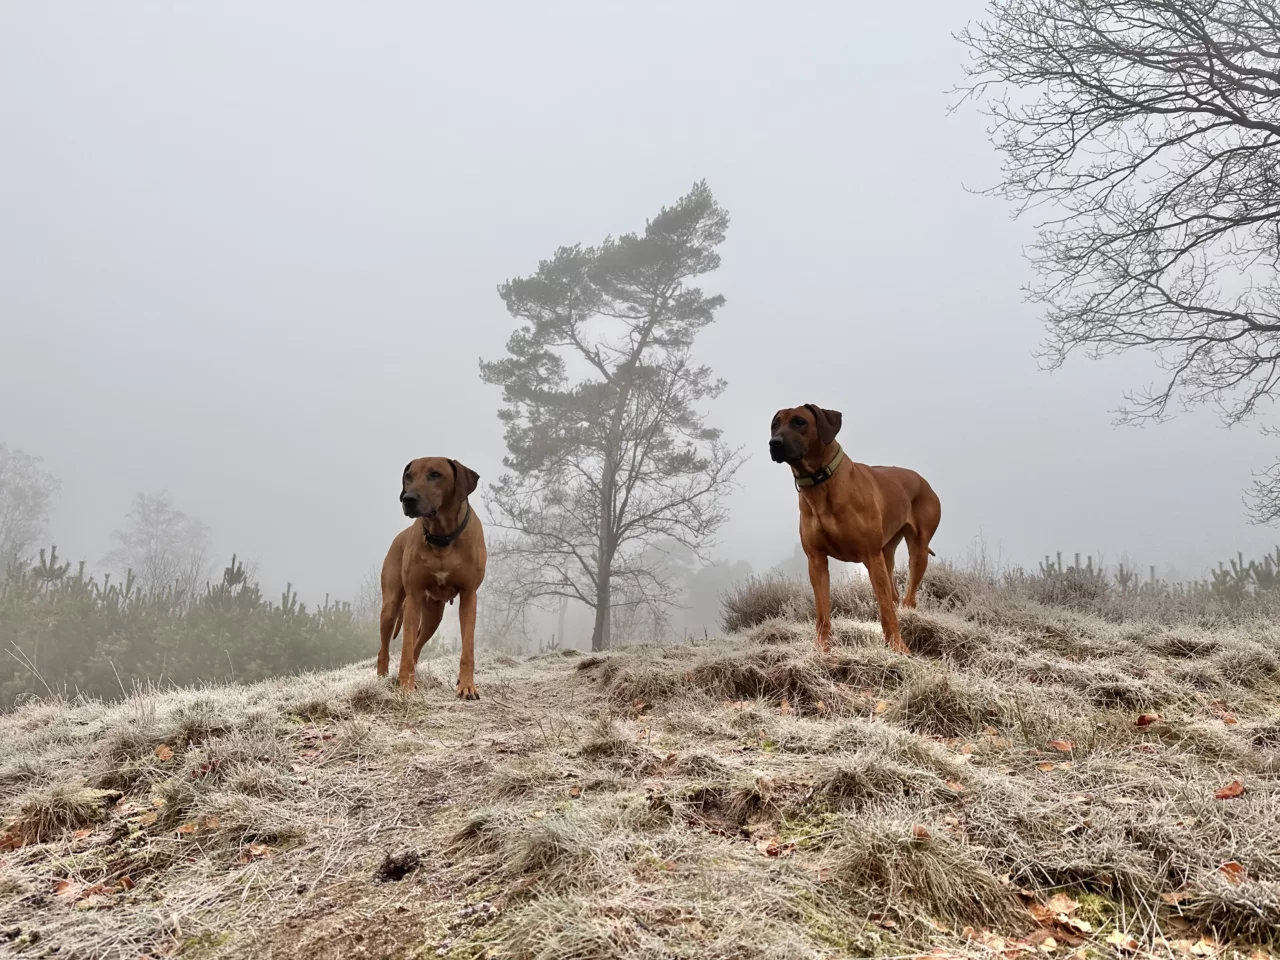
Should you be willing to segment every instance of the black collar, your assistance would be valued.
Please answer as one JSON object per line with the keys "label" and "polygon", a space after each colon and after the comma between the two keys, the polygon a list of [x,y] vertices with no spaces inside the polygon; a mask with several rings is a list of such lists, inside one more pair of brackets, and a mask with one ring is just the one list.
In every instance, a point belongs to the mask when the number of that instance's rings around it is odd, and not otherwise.
{"label": "black collar", "polygon": [[428,532],[426,519],[423,523],[424,540],[428,545],[443,548],[451,545],[461,536],[469,521],[471,513],[467,502],[463,519],[457,528],[450,533],[441,535]]}

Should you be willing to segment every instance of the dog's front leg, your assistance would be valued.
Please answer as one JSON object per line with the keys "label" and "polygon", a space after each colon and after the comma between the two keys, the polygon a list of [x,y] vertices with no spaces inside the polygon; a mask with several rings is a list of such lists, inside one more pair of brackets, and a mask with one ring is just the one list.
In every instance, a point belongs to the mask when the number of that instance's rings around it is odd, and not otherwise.
{"label": "dog's front leg", "polygon": [[459,600],[459,611],[461,642],[461,650],[457,689],[457,696],[465,700],[478,700],[480,697],[475,685],[474,670],[474,638],[477,615],[477,594],[475,590],[467,590],[461,593]]}
{"label": "dog's front leg", "polygon": [[819,653],[830,652],[831,620],[830,591],[828,559],[825,554],[810,554],[808,558],[809,574],[814,595],[816,612],[816,648]]}
{"label": "dog's front leg", "polygon": [[412,691],[415,687],[415,642],[418,635],[423,613],[423,590],[411,585],[406,591],[404,604],[401,640],[401,654],[398,679],[400,688]]}

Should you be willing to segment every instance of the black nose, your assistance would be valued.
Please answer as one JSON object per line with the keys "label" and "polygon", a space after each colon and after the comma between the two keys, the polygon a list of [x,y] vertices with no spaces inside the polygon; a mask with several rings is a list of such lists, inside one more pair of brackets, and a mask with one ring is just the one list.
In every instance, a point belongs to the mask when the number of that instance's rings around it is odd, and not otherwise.
{"label": "black nose", "polygon": [[402,492],[399,499],[402,503],[409,504],[417,504],[420,498],[416,492]]}
{"label": "black nose", "polygon": [[770,449],[773,450],[781,448],[782,444],[782,439],[777,437],[770,438],[769,445]]}

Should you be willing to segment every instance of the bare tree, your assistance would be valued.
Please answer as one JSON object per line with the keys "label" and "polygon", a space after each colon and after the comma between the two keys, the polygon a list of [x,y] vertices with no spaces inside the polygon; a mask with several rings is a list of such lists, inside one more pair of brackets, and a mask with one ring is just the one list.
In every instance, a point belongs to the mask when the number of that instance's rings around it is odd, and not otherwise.
{"label": "bare tree", "polygon": [[102,561],[122,574],[131,569],[140,589],[147,593],[171,588],[179,599],[191,601],[209,577],[208,534],[204,523],[177,510],[166,491],[152,494],[137,493],[126,517],[125,526],[111,532],[111,539],[117,545]]}
{"label": "bare tree", "polygon": [[700,404],[719,395],[725,384],[690,357],[696,334],[713,321],[724,297],[706,294],[690,282],[718,268],[729,217],[703,182],[648,223],[644,233],[607,239],[597,248],[563,247],[531,277],[512,280],[498,288],[508,311],[522,324],[507,342],[508,358],[480,365],[484,381],[503,386],[508,472],[489,491],[495,525],[514,534],[504,545],[524,600],[563,595],[595,609],[592,649],[608,648],[612,607],[665,604],[672,592],[660,572],[640,559],[645,545],[666,538],[700,551],[725,518],[723,499],[743,458],[722,444],[719,431],[707,426]]}
{"label": "bare tree", "polygon": [[[1121,422],[1161,420],[1176,406],[1211,405],[1231,425],[1253,418],[1280,385],[1280,102],[1280,12],[1272,0],[992,0],[986,20],[968,26],[958,38],[972,53],[961,98],[981,101],[993,123],[991,135],[1004,157],[1002,182],[989,192],[1014,202],[1015,215],[1044,210],[1030,260],[1038,279],[1029,288],[1029,298],[1044,306],[1049,334],[1043,358],[1052,369],[1077,350],[1096,357],[1142,348],[1154,354],[1162,375],[1156,383],[1126,395]],[[1280,520],[1279,462],[1257,480],[1252,493],[1253,515],[1262,522]]]}
{"label": "bare tree", "polygon": [[40,466],[42,459],[25,453],[21,450],[0,444],[0,577],[11,564],[29,559],[37,542],[45,533],[51,512],[52,500],[60,488],[60,481]]}

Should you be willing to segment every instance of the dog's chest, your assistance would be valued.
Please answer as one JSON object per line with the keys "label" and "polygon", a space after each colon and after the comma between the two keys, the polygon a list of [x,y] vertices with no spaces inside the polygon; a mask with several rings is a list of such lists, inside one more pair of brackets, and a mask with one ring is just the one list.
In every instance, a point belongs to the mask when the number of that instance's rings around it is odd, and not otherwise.
{"label": "dog's chest", "polygon": [[441,570],[437,571],[428,571],[425,578],[425,592],[431,599],[442,602],[451,602],[460,592],[458,588],[450,582],[451,575],[449,570]]}

